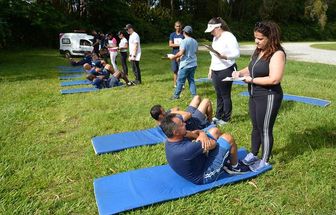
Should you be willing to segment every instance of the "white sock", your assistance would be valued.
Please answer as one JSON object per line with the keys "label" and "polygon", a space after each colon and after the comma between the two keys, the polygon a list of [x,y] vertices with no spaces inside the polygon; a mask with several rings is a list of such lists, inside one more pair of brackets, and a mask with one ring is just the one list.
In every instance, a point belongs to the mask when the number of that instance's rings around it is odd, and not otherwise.
{"label": "white sock", "polygon": [[234,168],[238,167],[238,161],[237,164],[231,166]]}

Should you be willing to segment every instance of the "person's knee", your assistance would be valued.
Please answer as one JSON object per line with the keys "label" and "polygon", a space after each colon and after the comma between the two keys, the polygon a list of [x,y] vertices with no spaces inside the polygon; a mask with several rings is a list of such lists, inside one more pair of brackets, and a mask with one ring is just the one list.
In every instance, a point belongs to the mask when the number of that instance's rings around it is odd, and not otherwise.
{"label": "person's knee", "polygon": [[235,141],[232,135],[227,133],[225,133],[220,136],[220,137],[224,139],[232,146],[236,146]]}
{"label": "person's knee", "polygon": [[208,131],[212,137],[215,137],[213,138],[218,139],[221,135],[221,134],[220,130],[216,127],[209,129],[209,131]]}

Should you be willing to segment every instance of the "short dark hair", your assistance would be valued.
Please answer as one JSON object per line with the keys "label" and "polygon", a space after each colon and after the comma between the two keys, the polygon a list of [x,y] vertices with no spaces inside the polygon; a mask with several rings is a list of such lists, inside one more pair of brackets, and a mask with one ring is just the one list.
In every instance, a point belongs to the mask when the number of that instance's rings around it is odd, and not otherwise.
{"label": "short dark hair", "polygon": [[163,131],[168,138],[170,138],[174,137],[174,132],[177,128],[177,124],[173,121],[173,118],[177,117],[177,114],[171,113],[165,116],[161,122],[160,126]]}
{"label": "short dark hair", "polygon": [[153,119],[158,120],[159,120],[159,117],[162,113],[162,106],[158,104],[156,105],[155,105],[151,108],[150,113]]}

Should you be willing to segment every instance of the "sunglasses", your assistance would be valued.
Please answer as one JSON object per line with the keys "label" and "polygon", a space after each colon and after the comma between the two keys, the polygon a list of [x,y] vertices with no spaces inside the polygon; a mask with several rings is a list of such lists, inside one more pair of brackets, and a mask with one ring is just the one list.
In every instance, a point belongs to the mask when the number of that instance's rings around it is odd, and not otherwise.
{"label": "sunglasses", "polygon": [[182,121],[183,124],[184,121],[182,115],[178,114],[175,116]]}

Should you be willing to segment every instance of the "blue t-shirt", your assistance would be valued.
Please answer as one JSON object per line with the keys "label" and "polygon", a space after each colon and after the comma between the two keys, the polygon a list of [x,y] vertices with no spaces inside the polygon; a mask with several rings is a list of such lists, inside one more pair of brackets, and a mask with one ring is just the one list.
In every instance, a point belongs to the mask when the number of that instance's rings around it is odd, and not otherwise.
{"label": "blue t-shirt", "polygon": [[197,66],[197,58],[196,53],[198,49],[198,44],[196,40],[190,37],[186,37],[186,38],[182,40],[180,46],[180,50],[184,49],[184,53],[180,61],[180,69],[187,68],[191,68]]}
{"label": "blue t-shirt", "polygon": [[192,182],[196,184],[203,184],[203,177],[206,161],[207,159],[206,154],[203,153],[203,150],[200,142],[192,142],[189,138],[185,138],[179,142],[170,142],[166,141],[165,146],[166,158],[171,168],[178,174],[187,180]]}
{"label": "blue t-shirt", "polygon": [[[180,44],[181,42],[184,38],[182,31],[180,34],[178,34],[175,32],[174,32],[170,34],[169,40],[172,41],[173,41],[174,44]],[[179,47],[174,47],[172,50],[172,54],[176,54],[179,50]]]}
{"label": "blue t-shirt", "polygon": [[98,68],[103,68],[103,66],[101,62],[101,60],[95,60],[91,62],[91,65]]}

